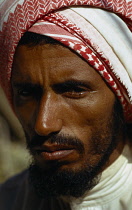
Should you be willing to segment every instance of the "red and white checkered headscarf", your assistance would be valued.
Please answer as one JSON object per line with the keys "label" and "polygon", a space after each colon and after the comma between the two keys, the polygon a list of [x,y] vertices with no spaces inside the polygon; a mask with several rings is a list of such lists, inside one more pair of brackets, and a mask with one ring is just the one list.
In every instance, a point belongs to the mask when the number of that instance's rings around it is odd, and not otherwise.
{"label": "red and white checkered headscarf", "polygon": [[8,97],[11,98],[10,86],[11,70],[15,49],[20,39],[24,32],[29,31],[49,36],[61,42],[83,57],[106,81],[120,100],[123,107],[125,118],[127,122],[132,122],[132,66],[131,68],[132,56],[132,0],[56,0],[4,0],[0,7],[1,17],[0,40],[0,49],[1,53],[0,58],[0,82]]}

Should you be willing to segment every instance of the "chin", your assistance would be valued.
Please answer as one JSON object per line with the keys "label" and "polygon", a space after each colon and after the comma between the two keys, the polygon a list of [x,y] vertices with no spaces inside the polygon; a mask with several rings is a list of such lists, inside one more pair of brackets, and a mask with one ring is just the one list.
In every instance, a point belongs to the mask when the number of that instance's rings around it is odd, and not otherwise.
{"label": "chin", "polygon": [[33,185],[35,191],[38,196],[43,198],[45,197],[49,197],[56,196],[54,197],[63,196],[70,196],[78,198],[85,194],[85,192],[90,190],[99,182],[100,178],[101,175],[97,175],[97,169],[90,171],[88,166],[84,169],[81,169],[77,171],[74,170],[74,171],[66,169],[60,170],[57,165],[52,168],[52,169],[44,171],[38,166],[34,164],[31,164],[29,168],[29,178],[31,185]]}

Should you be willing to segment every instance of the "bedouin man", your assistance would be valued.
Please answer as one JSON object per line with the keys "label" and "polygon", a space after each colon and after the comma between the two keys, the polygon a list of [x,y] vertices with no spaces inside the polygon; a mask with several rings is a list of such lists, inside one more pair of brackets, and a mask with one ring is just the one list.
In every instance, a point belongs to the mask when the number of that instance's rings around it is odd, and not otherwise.
{"label": "bedouin man", "polygon": [[132,210],[132,164],[131,141],[132,103],[132,70],[131,66],[132,60],[132,0],[126,0],[13,0],[6,0],[1,4],[0,61],[0,81],[10,103],[24,130],[28,149],[32,157],[32,162],[28,169],[5,182],[0,189],[0,210],[6,210],[95,210]]}

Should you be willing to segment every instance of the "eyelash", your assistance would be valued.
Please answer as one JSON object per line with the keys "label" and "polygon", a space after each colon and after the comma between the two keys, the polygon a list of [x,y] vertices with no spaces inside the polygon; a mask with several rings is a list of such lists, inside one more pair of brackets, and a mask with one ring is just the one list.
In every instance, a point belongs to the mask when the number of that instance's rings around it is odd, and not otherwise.
{"label": "eyelash", "polygon": [[66,89],[68,90],[66,91],[70,91],[79,92],[85,91],[85,89],[81,87],[71,87]]}

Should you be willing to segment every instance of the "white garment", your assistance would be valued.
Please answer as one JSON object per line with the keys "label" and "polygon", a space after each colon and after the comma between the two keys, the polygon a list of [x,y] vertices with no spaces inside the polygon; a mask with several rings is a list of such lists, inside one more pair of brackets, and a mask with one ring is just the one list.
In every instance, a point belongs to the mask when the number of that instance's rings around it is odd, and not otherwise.
{"label": "white garment", "polygon": [[109,167],[102,173],[102,176],[100,181],[99,184],[94,187],[85,197],[77,199],[73,199],[71,202],[71,206],[72,210],[132,210],[132,153],[129,148],[130,147],[126,146],[121,156]]}

